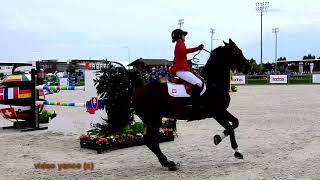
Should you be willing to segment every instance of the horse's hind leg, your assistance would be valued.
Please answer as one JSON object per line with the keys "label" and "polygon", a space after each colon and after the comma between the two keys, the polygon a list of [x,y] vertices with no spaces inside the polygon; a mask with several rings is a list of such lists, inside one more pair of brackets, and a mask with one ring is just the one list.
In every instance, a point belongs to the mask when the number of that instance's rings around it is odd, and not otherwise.
{"label": "horse's hind leg", "polygon": [[[235,134],[234,129],[236,129],[238,127],[239,123],[238,119],[236,118],[226,110],[223,112],[218,114],[214,117],[220,125],[222,125],[225,129],[222,134],[214,136],[214,141],[215,145],[218,145],[225,137],[230,136],[230,140],[232,149],[235,151],[234,155],[236,158],[243,159],[243,155],[238,151],[238,145],[235,138]],[[232,124],[232,125],[229,123],[230,121]]]}
{"label": "horse's hind leg", "polygon": [[[167,168],[171,171],[174,171],[178,169],[177,165],[172,161],[168,161],[167,157],[163,154],[159,146],[159,130],[160,126],[161,118],[160,119],[155,121],[151,121],[149,120],[147,124],[146,122],[147,128],[147,133],[145,138],[146,144],[146,145],[157,157],[160,163],[163,167],[169,167]],[[153,120],[155,120],[154,118]]]}

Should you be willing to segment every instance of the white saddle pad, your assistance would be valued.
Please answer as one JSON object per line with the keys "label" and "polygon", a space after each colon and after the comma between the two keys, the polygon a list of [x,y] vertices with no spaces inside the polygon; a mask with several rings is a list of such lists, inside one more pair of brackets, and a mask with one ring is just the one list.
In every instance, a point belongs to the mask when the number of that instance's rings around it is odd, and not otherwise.
{"label": "white saddle pad", "polygon": [[[168,91],[169,95],[173,97],[191,97],[186,91],[186,90],[183,84],[175,84],[168,81],[167,80]],[[202,95],[206,90],[206,84],[204,84],[204,87],[201,93],[199,94]]]}

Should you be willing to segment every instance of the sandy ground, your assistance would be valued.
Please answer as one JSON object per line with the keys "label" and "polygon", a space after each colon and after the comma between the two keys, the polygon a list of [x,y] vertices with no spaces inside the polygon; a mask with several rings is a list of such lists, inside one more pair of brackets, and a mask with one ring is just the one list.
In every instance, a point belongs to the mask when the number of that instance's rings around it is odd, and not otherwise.
{"label": "sandy ground", "polygon": [[[114,151],[102,154],[98,154],[94,151],[80,148],[78,136],[85,132],[87,121],[83,118],[89,116],[80,108],[50,107],[50,111],[55,109],[58,114],[63,114],[68,128],[73,128],[73,133],[68,136],[52,133],[47,130],[21,133],[17,130],[0,130],[0,179],[145,179],[288,179],[313,179],[320,178],[320,123],[319,119],[320,107],[320,86],[314,85],[304,85],[292,86],[245,86],[239,87],[239,92],[232,94],[232,100],[229,110],[240,120],[240,127],[235,131],[239,146],[239,150],[244,154],[244,160],[235,159],[228,138],[224,139],[222,143],[217,146],[213,144],[212,137],[224,129],[213,119],[208,119],[201,121],[188,123],[184,121],[177,122],[179,136],[174,142],[162,143],[161,147],[163,151],[170,159],[181,163],[181,169],[176,172],[169,172],[159,164],[156,158],[147,147],[142,146]],[[35,169],[33,164],[38,162],[57,163],[77,163],[92,162],[96,165],[94,170],[43,170]],[[83,92],[60,93],[52,95],[49,99],[56,100],[74,100],[83,101]],[[8,121],[0,119],[0,126],[8,125]]]}

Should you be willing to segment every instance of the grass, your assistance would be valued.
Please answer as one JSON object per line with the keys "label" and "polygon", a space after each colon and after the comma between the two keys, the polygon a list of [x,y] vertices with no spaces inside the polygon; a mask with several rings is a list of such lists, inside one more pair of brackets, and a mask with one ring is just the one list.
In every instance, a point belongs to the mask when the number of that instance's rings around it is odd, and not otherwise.
{"label": "grass", "polygon": [[250,85],[267,85],[268,84],[268,80],[264,80],[254,79],[248,79],[247,84]]}
{"label": "grass", "polygon": [[[290,79],[288,80],[288,84],[294,84],[292,85],[299,84],[312,84],[312,79],[310,78],[306,78],[302,79]],[[247,81],[247,85],[265,85],[269,84],[268,80],[250,79],[252,80],[248,79]]]}

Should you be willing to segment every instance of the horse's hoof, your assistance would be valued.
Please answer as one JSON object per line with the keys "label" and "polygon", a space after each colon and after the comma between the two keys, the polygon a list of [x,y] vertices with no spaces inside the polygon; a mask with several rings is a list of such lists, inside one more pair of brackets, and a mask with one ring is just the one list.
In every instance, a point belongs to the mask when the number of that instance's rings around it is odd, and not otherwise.
{"label": "horse's hoof", "polygon": [[217,145],[222,141],[222,137],[221,139],[220,135],[215,135],[214,138],[214,144]]}
{"label": "horse's hoof", "polygon": [[242,159],[243,159],[243,155],[241,153],[237,152],[234,153],[235,158]]}
{"label": "horse's hoof", "polygon": [[168,170],[171,171],[177,171],[179,166],[179,164],[175,164],[173,161],[169,161],[168,166]]}

